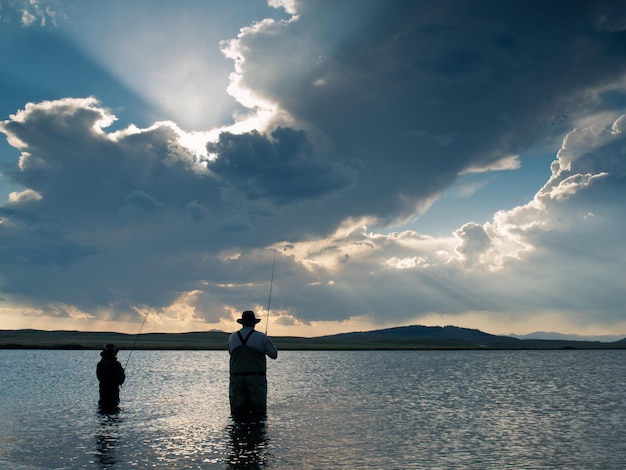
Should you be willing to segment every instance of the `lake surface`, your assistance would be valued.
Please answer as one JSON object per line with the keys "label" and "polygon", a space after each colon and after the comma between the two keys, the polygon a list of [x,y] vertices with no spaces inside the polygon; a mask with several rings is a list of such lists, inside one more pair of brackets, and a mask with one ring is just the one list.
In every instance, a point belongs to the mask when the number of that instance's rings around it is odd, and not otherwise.
{"label": "lake surface", "polygon": [[[17,469],[136,468],[191,469],[338,469],[625,469],[626,461],[626,351],[438,351],[280,352],[278,361],[268,361],[268,418],[264,423],[236,424],[230,421],[228,403],[228,353],[224,351],[135,351],[129,361],[120,412],[111,416],[97,413],[98,388],[95,372],[99,351],[0,350],[0,468]],[[125,365],[129,352],[121,351],[118,358]]]}

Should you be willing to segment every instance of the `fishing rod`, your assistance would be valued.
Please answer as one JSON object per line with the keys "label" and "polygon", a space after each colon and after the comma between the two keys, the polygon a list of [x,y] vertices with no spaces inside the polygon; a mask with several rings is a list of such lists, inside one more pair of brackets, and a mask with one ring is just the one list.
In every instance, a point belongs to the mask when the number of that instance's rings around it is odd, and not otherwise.
{"label": "fishing rod", "polygon": [[267,335],[268,329],[268,325],[270,313],[271,300],[273,283],[276,257],[276,251],[275,249],[272,269],[271,280],[269,294],[267,313],[266,324],[265,334]]}
{"label": "fishing rod", "polygon": [[139,330],[135,337],[134,343],[130,353],[127,359],[126,363],[124,367],[124,370],[126,370],[128,364],[131,356],[135,349],[136,344],[140,334],[147,319],[149,314],[147,312],[146,314]]}

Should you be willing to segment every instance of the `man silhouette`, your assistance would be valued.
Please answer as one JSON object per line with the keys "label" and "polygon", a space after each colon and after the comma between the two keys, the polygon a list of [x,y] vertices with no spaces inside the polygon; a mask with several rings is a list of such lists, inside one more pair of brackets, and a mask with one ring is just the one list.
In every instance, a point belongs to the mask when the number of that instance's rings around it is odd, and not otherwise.
{"label": "man silhouette", "polygon": [[230,355],[230,373],[229,396],[232,416],[237,420],[244,419],[259,419],[266,416],[267,406],[266,355],[272,359],[277,359],[277,350],[269,338],[264,334],[255,330],[255,325],[262,320],[255,317],[254,311],[244,311],[241,318],[236,321],[243,326],[240,330],[231,334],[228,341],[228,348]]}

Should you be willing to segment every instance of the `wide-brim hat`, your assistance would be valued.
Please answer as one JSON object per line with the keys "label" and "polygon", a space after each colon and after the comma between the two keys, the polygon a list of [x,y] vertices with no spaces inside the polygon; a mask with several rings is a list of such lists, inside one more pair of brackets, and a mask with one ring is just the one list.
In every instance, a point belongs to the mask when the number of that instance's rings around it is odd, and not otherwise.
{"label": "wide-brim hat", "polygon": [[241,318],[236,320],[239,323],[243,325],[253,325],[260,322],[262,320],[257,318],[256,318],[254,313],[255,312],[247,310],[249,311],[244,311]]}

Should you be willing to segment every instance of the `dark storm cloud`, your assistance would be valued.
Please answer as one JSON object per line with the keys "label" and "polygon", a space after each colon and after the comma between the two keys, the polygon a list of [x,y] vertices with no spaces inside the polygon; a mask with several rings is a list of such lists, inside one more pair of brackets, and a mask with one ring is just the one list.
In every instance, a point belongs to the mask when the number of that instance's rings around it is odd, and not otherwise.
{"label": "dark storm cloud", "polygon": [[[599,2],[520,2],[495,4],[491,2],[341,2],[298,2],[298,21],[252,30],[239,38],[243,84],[262,97],[277,102],[297,119],[323,131],[336,146],[338,154],[359,160],[359,182],[331,212],[337,217],[371,214],[386,219],[413,215],[418,202],[448,187],[460,172],[472,167],[480,167],[561,138],[585,114],[615,110],[616,103],[624,100],[623,91],[614,89],[626,70],[626,34],[619,20],[612,20],[612,29],[606,26],[607,13],[624,19],[624,10]],[[444,142],[427,136],[450,136]]]}
{"label": "dark storm cloud", "polygon": [[286,128],[277,128],[268,137],[255,132],[239,135],[223,132],[216,143],[209,145],[209,151],[218,154],[217,160],[210,165],[210,170],[217,175],[229,181],[251,200],[266,199],[279,206],[295,204],[302,201],[326,198],[338,191],[347,189],[353,177],[351,170],[331,161],[314,157],[304,132]]}
{"label": "dark storm cloud", "polygon": [[13,266],[17,265],[29,267],[34,266],[67,266],[84,256],[92,255],[98,252],[96,248],[82,245],[78,243],[70,241],[62,231],[56,226],[54,220],[46,220],[33,212],[0,207],[0,233],[2,234],[0,246],[0,264],[7,266]]}

